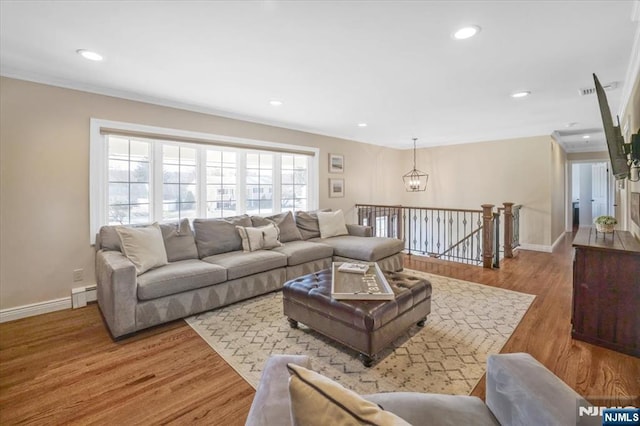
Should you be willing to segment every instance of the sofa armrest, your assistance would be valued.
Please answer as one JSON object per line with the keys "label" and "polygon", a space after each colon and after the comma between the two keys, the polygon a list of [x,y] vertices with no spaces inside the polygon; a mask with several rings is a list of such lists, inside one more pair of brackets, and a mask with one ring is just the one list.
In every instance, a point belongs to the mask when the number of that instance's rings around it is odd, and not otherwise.
{"label": "sofa armrest", "polygon": [[354,224],[348,224],[346,225],[349,235],[355,236],[366,237],[372,237],[373,235],[373,228],[369,226],[360,225]]}
{"label": "sofa armrest", "polygon": [[97,299],[101,310],[113,337],[117,338],[136,331],[137,280],[136,270],[134,264],[120,252],[99,250],[96,254]]}
{"label": "sofa armrest", "polygon": [[529,354],[523,353],[490,355],[487,362],[486,387],[486,403],[501,425],[600,425],[602,420],[597,416],[578,416],[578,404],[585,407],[592,406],[588,402]]}
{"label": "sofa armrest", "polygon": [[287,363],[293,363],[307,368],[311,368],[309,356],[300,355],[272,355],[267,361],[264,367],[258,387],[245,424],[247,426],[255,426],[278,425],[286,426],[292,424],[291,417],[291,406],[288,386],[290,374],[287,369]]}

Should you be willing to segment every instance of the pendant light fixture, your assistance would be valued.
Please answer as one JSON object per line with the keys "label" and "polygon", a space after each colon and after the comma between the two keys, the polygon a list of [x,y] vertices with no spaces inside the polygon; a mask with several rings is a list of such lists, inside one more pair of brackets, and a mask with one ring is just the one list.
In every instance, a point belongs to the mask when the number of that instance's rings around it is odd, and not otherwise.
{"label": "pendant light fixture", "polygon": [[413,152],[413,169],[404,175],[403,176],[404,185],[407,192],[414,192],[425,191],[428,179],[428,174],[425,173],[416,169],[416,144],[417,138],[413,138],[414,145]]}

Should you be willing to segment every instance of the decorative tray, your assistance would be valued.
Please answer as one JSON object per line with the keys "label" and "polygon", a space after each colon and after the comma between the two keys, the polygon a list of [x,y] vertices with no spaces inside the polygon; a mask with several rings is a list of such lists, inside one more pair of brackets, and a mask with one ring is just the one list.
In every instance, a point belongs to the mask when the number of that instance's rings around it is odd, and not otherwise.
{"label": "decorative tray", "polygon": [[334,299],[339,300],[392,300],[396,297],[394,293],[377,263],[373,262],[368,264],[368,269],[365,273],[343,272],[338,270],[344,262],[334,262],[332,265],[332,287],[331,294]]}

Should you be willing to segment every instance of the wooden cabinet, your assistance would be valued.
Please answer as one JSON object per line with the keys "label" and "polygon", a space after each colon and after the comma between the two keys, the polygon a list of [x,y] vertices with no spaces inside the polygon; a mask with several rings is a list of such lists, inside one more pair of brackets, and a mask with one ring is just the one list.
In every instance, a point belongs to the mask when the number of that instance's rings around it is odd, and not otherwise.
{"label": "wooden cabinet", "polygon": [[595,228],[580,228],[573,242],[575,253],[573,269],[573,292],[572,337],[584,341],[638,357],[640,357],[640,244],[629,232],[617,231],[612,234],[596,233]]}

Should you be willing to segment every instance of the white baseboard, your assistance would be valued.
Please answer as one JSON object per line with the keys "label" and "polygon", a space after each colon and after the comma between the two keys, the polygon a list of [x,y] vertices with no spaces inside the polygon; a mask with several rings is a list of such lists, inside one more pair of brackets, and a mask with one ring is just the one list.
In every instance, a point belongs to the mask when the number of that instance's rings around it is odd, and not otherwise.
{"label": "white baseboard", "polygon": [[47,301],[0,310],[0,323],[2,323],[19,319],[43,314],[66,309],[71,309],[72,306],[71,301],[71,297],[66,297],[64,298],[56,299]]}
{"label": "white baseboard", "polygon": [[552,247],[548,245],[529,244],[525,243],[521,243],[519,247],[518,246],[519,249],[535,251],[544,252],[548,252],[548,253],[552,252]]}
{"label": "white baseboard", "polygon": [[555,250],[556,246],[562,241],[565,236],[565,232],[564,232],[560,234],[560,235],[553,244],[551,248],[551,251]]}
{"label": "white baseboard", "polygon": [[544,252],[551,253],[560,242],[561,242],[565,235],[563,232],[556,240],[552,245],[545,245],[533,244],[521,243],[518,248],[525,250]]}

